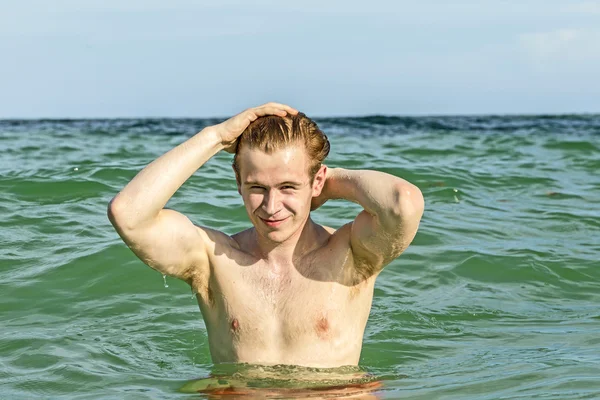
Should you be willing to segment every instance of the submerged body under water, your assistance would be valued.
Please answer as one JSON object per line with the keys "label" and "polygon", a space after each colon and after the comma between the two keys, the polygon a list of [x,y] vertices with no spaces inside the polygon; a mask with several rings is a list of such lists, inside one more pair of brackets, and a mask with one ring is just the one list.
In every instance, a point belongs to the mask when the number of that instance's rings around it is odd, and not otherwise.
{"label": "submerged body under water", "polygon": [[189,381],[178,390],[182,393],[197,393],[205,395],[209,398],[224,396],[238,396],[242,395],[272,398],[296,398],[314,397],[332,398],[378,398],[379,390],[385,387],[381,377],[375,376],[358,367],[352,366],[324,369],[285,365],[266,366],[243,364],[220,364],[213,368],[210,376]]}
{"label": "submerged body under water", "polygon": [[[219,387],[268,391],[275,397],[337,397],[351,394],[327,392],[327,388],[352,390],[353,385],[373,385],[365,390],[377,398],[448,399],[543,398],[572,399],[600,397],[600,166],[600,115],[581,116],[368,118],[318,119],[318,123],[331,140],[330,167],[381,170],[407,179],[421,188],[427,205],[418,235],[407,251],[384,270],[377,281],[371,315],[366,329],[360,368],[336,371],[302,370],[292,367],[213,366],[210,359],[206,333],[197,304],[185,283],[164,278],[141,263],[121,241],[106,218],[106,204],[143,166],[215,120],[130,120],[0,121],[0,286],[0,366],[0,398],[72,398],[75,394],[95,398],[187,398],[190,391],[203,398],[218,395]],[[230,165],[231,154],[218,154],[180,189],[168,206],[185,214],[195,222],[232,234],[249,226]],[[332,200],[312,215],[321,224],[339,228],[361,211],[355,204]]]}

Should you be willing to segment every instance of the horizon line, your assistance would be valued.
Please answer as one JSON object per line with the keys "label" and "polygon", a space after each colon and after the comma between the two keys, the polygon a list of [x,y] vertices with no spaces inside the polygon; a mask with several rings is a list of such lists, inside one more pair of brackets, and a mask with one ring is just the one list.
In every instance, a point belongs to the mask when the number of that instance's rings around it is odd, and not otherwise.
{"label": "horizon line", "polygon": [[[309,117],[312,119],[331,119],[354,118],[360,119],[381,117],[386,118],[426,118],[471,117],[548,117],[581,116],[600,116],[600,111],[594,112],[571,112],[549,113],[514,113],[510,112],[502,113],[464,113],[446,114],[442,113],[438,114],[379,114],[319,116]],[[225,120],[232,117],[213,116],[209,117],[177,116],[114,116],[110,117],[16,117],[0,118],[1,122],[28,121],[73,121],[96,120],[208,120],[212,119]]]}

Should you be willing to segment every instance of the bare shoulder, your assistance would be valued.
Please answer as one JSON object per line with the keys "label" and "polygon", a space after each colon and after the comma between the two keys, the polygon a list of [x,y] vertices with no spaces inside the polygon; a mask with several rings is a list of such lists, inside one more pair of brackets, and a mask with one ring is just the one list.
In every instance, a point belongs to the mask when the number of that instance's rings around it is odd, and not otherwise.
{"label": "bare shoulder", "polygon": [[366,277],[356,272],[364,269],[359,265],[363,262],[356,258],[352,251],[351,240],[352,223],[348,223],[337,229],[326,226],[320,226],[322,230],[324,238],[323,243],[319,250],[320,265],[327,265],[330,273],[335,277],[338,282],[346,286],[355,286],[368,280],[373,275]]}
{"label": "bare shoulder", "polygon": [[231,262],[239,264],[246,264],[251,257],[252,251],[252,246],[251,242],[252,236],[252,228],[231,235],[215,229],[204,227],[198,227],[202,232],[204,239],[207,254],[211,271],[224,265],[230,265]]}
{"label": "bare shoulder", "polygon": [[236,245],[238,249],[240,249],[247,243],[249,243],[252,236],[254,232],[254,228],[249,228],[235,234],[230,237],[233,242],[235,242],[235,247]]}
{"label": "bare shoulder", "polygon": [[239,245],[235,238],[238,234],[231,236],[221,231],[214,229],[202,226],[196,226],[200,233],[209,249],[214,252],[215,248],[219,246],[224,246],[228,248],[235,248],[239,249]]}
{"label": "bare shoulder", "polygon": [[349,223],[344,225],[337,229],[326,226],[321,226],[328,234],[328,246],[332,246],[339,247],[345,249],[350,249],[350,241],[351,227],[351,223]]}
{"label": "bare shoulder", "polygon": [[208,292],[209,282],[216,268],[223,264],[223,259],[230,259],[234,258],[233,254],[239,251],[239,246],[236,240],[231,236],[221,231],[207,227],[195,225],[198,234],[202,239],[204,249],[202,259],[197,259],[192,267],[187,281],[194,290],[202,296],[207,296],[206,299],[209,299]]}
{"label": "bare shoulder", "polygon": [[319,249],[326,249],[330,251],[335,249],[344,251],[345,249],[349,248],[349,237],[350,231],[345,225],[337,229],[327,226],[314,223],[317,229],[317,234],[316,239],[318,243],[320,243]]}
{"label": "bare shoulder", "polygon": [[337,229],[323,225],[319,225],[322,229],[326,231],[329,235],[332,235],[334,234],[339,230]]}

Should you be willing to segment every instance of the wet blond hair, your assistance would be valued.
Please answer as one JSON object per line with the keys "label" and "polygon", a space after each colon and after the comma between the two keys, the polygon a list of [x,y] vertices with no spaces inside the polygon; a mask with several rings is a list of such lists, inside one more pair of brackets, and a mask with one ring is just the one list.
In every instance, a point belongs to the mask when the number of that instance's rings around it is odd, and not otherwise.
{"label": "wet blond hair", "polygon": [[240,172],[238,160],[238,155],[243,148],[258,149],[268,154],[293,144],[303,143],[309,158],[309,175],[312,183],[316,174],[330,151],[330,145],[327,137],[319,128],[316,123],[301,112],[295,115],[288,114],[284,117],[276,116],[267,116],[259,118],[252,122],[240,136],[237,141],[233,162],[233,166],[238,184],[240,183]]}

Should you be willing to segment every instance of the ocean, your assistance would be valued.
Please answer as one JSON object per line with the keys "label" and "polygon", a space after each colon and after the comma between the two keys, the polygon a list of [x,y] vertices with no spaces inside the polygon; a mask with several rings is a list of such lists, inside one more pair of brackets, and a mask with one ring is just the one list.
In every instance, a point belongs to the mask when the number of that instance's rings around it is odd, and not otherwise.
{"label": "ocean", "polygon": [[[387,399],[600,399],[600,115],[541,116],[371,117],[316,119],[332,143],[328,166],[358,169],[377,169],[406,179],[420,187],[427,203],[419,232],[408,250],[384,269],[377,282],[371,315],[366,329],[360,367],[384,382],[376,396]],[[219,367],[211,364],[206,332],[197,304],[186,283],[167,278],[145,266],[121,241],[106,217],[107,202],[146,164],[218,119],[112,119],[106,120],[3,120],[0,128],[0,399],[133,399],[196,398],[179,390],[188,382],[214,373]],[[193,221],[232,234],[249,226],[231,167],[232,155],[224,153],[216,155],[178,191],[168,206],[185,214]],[[336,228],[353,219],[360,209],[356,204],[332,200],[312,214],[315,221]]]}

